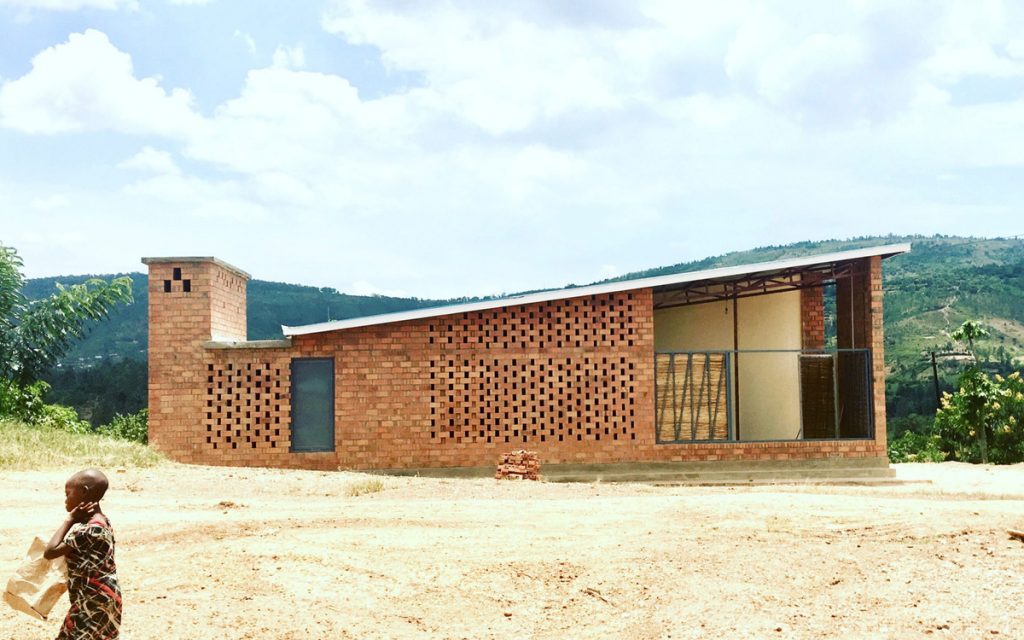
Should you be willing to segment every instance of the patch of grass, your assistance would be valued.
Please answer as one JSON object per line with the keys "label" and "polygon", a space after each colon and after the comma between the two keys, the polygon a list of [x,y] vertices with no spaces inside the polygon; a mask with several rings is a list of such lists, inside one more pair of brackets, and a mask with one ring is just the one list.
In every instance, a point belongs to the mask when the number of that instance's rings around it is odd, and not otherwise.
{"label": "patch of grass", "polygon": [[104,468],[125,467],[151,467],[165,462],[165,458],[145,445],[94,434],[77,434],[50,427],[31,425],[6,419],[0,419],[0,470],[37,470],[72,466],[79,467],[95,466]]}
{"label": "patch of grass", "polygon": [[367,494],[383,491],[385,487],[383,481],[378,478],[370,478],[347,485],[346,494],[349,497],[356,497]]}

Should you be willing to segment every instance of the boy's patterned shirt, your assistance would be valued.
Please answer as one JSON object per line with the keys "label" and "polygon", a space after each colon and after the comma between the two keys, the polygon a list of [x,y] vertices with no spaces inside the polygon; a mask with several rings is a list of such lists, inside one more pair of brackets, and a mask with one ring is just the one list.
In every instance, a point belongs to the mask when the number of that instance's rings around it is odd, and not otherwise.
{"label": "boy's patterned shirt", "polygon": [[102,514],[96,514],[85,524],[78,523],[72,526],[64,538],[64,543],[73,551],[67,556],[68,588],[71,606],[59,633],[58,640],[116,640],[119,636],[121,617],[121,595],[117,577],[114,555],[115,542],[113,531],[108,520]]}

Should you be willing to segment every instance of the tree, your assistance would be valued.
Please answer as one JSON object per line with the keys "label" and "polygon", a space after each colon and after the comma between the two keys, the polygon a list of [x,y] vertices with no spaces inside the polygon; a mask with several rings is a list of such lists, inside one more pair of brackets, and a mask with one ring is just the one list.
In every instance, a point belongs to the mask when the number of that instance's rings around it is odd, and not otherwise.
{"label": "tree", "polygon": [[984,415],[988,397],[991,392],[991,383],[978,367],[978,358],[974,343],[975,340],[989,335],[987,330],[976,320],[966,320],[950,335],[955,341],[967,343],[967,349],[971,356],[972,364],[962,374],[959,382],[960,392],[967,408],[966,415],[975,428],[971,431],[972,435],[977,434],[982,463],[988,463],[988,422]]}
{"label": "tree", "polygon": [[87,322],[105,318],[115,305],[132,303],[131,279],[127,277],[115,278],[109,283],[99,279],[91,279],[82,284],[65,287],[59,284],[55,293],[45,299],[28,301],[21,291],[26,281],[21,272],[23,263],[15,249],[0,244],[0,392],[9,391],[14,387],[25,387],[37,381],[67,352],[73,341],[83,336]]}
{"label": "tree", "polygon": [[976,365],[977,363],[977,357],[974,344],[975,339],[986,337],[990,334],[978,321],[972,320],[965,320],[951,335],[952,338],[960,342],[966,342],[968,346],[968,351],[971,355]]}

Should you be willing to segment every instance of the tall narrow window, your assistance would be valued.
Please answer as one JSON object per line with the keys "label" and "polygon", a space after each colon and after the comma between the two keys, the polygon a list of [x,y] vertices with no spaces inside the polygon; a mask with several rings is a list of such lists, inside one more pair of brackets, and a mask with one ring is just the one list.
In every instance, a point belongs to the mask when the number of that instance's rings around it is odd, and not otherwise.
{"label": "tall narrow window", "polygon": [[823,286],[823,308],[825,328],[825,349],[831,350],[837,348],[837,324],[836,283],[833,281]]}
{"label": "tall narrow window", "polygon": [[291,412],[291,452],[311,452],[334,451],[334,361],[330,358],[297,358],[292,360],[291,368],[292,401]]}

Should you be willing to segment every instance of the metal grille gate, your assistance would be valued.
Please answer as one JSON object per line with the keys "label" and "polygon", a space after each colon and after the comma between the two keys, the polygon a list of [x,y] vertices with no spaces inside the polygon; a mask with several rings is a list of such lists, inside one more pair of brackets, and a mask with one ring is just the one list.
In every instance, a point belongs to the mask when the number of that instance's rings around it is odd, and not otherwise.
{"label": "metal grille gate", "polygon": [[732,353],[727,351],[661,353],[655,354],[656,406],[656,438],[659,443],[704,441],[727,441],[732,439]]}

